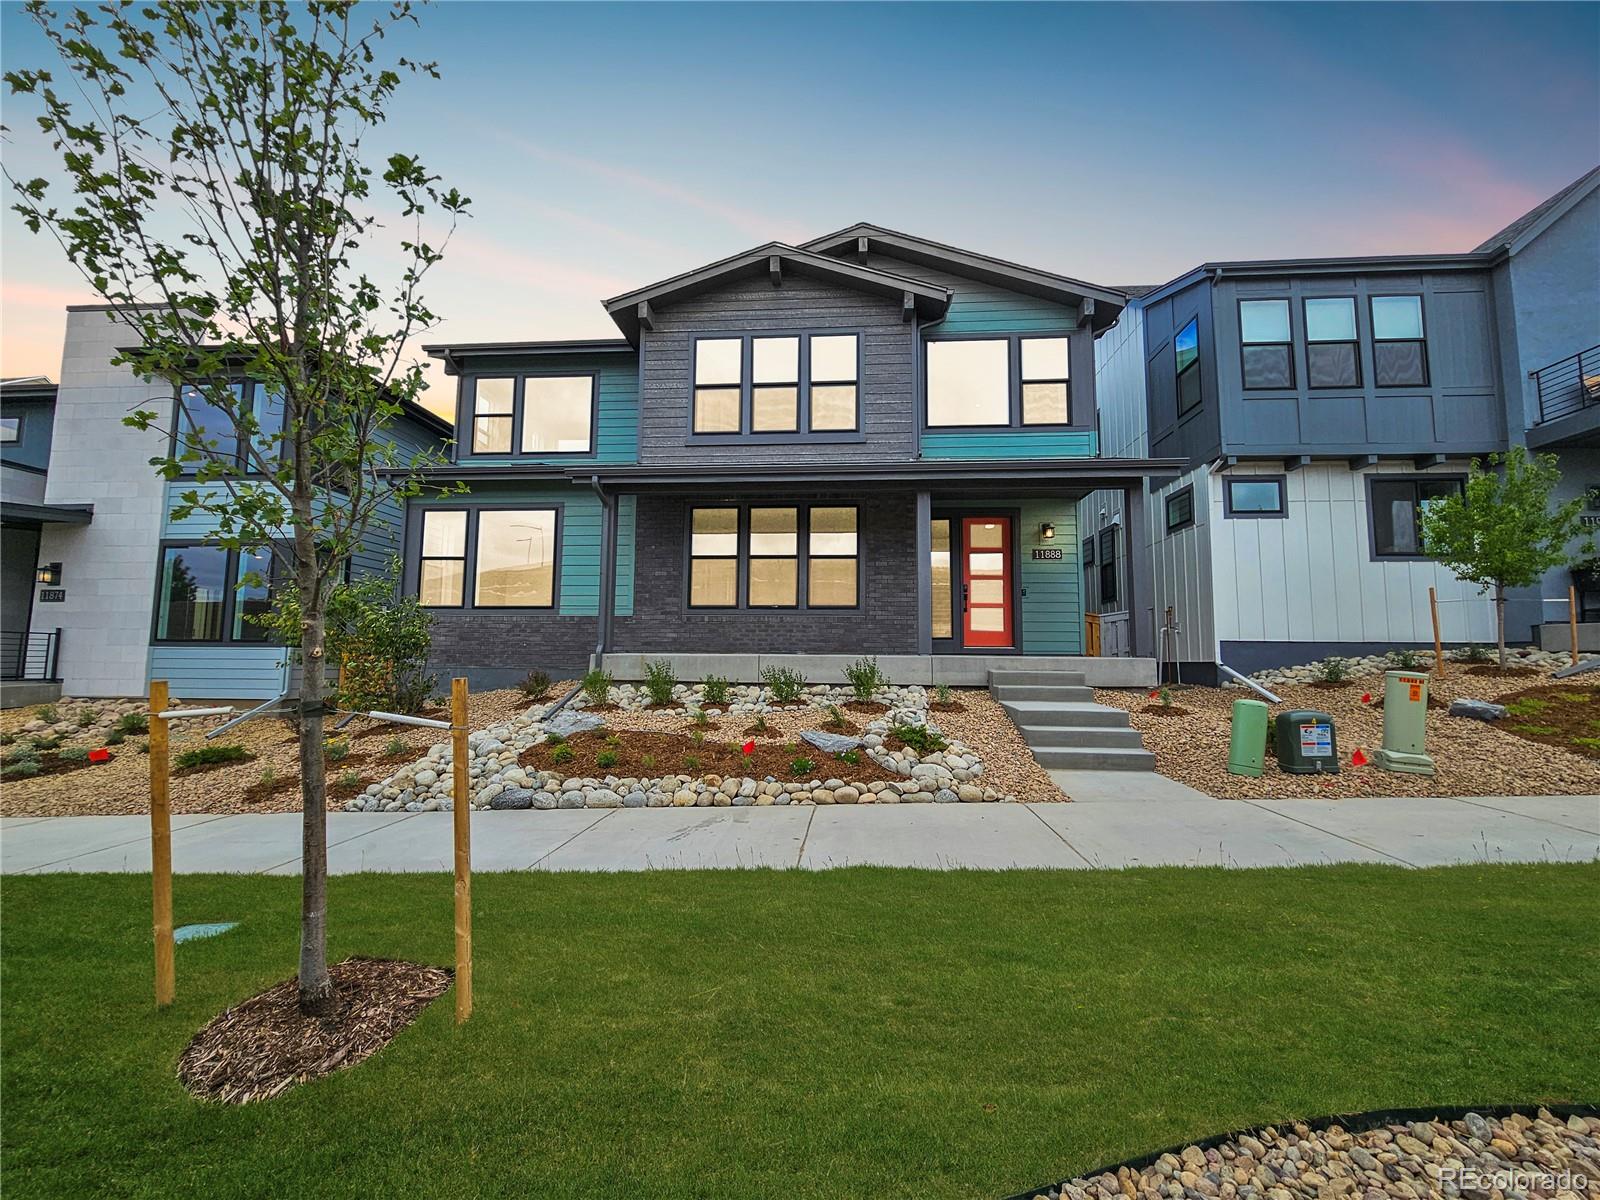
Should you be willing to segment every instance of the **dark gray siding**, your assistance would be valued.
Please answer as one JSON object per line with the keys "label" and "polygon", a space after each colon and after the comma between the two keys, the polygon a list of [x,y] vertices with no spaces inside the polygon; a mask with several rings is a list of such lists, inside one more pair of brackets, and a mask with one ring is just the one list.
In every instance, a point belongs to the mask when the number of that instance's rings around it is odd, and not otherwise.
{"label": "dark gray siding", "polygon": [[566,617],[523,610],[501,611],[482,609],[444,610],[434,609],[429,669],[446,689],[450,677],[467,676],[474,691],[514,686],[533,670],[543,670],[554,679],[579,678],[588,668],[589,657],[597,642],[597,620],[593,617]]}
{"label": "dark gray siding", "polygon": [[[1150,456],[1154,457],[1178,457],[1194,465],[1217,457],[1221,447],[1218,359],[1209,280],[1204,278],[1145,307],[1144,323]],[[1198,318],[1198,345],[1201,380],[1201,403],[1179,419],[1177,409],[1174,337],[1193,318]]]}
{"label": "dark gray siding", "polygon": [[43,471],[48,467],[53,425],[54,401],[13,398],[2,398],[0,402],[0,414],[21,419],[20,441],[12,443],[0,443],[0,463]]}
{"label": "dark gray siding", "polygon": [[[1218,280],[1213,289],[1217,378],[1222,404],[1223,453],[1237,455],[1471,453],[1503,448],[1506,438],[1489,273],[1473,271],[1395,275]],[[1369,296],[1419,293],[1423,298],[1429,384],[1415,389],[1374,387]],[[1347,295],[1355,297],[1362,387],[1311,392],[1306,386],[1303,298]],[[1242,390],[1238,303],[1243,298],[1289,298],[1296,387],[1280,391]]]}
{"label": "dark gray siding", "polygon": [[[684,544],[687,500],[663,497],[639,503],[636,521],[641,554],[637,566],[635,616],[616,619],[613,649],[619,652],[786,653],[913,653],[917,652],[915,498],[911,493],[860,498],[860,605],[857,609],[836,611],[692,610],[687,606]],[[845,502],[836,498],[814,497],[814,503]]]}
{"label": "dark gray siding", "polygon": [[[766,277],[741,280],[656,310],[653,330],[642,333],[639,455],[643,463],[786,462],[910,460],[915,457],[916,435],[913,388],[913,326],[902,320],[899,301],[787,272],[776,288]],[[730,438],[726,444],[689,443],[692,338],[715,334],[830,330],[862,334],[862,377],[858,383],[863,440],[851,442],[766,441],[754,436]]]}

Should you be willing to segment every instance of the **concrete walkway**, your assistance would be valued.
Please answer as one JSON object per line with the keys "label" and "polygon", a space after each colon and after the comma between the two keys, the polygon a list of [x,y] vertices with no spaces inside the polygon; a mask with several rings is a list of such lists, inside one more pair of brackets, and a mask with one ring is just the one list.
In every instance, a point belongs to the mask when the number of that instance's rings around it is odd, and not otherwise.
{"label": "concrete walkway", "polygon": [[[1166,864],[1250,867],[1360,861],[1415,866],[1486,862],[1592,861],[1600,857],[1600,796],[1242,801],[1214,799],[1151,772],[1072,772],[1064,780],[1079,799],[1069,804],[864,806],[587,810],[472,813],[473,859],[476,870],[633,870],[680,868],[895,866],[932,868],[1113,867]],[[57,871],[148,872],[150,865],[148,817],[9,818],[0,822],[0,870],[7,874]],[[172,851],[175,871],[295,874],[299,869],[300,815],[175,816]],[[330,872],[451,870],[451,816],[444,814],[331,814],[329,814]]]}

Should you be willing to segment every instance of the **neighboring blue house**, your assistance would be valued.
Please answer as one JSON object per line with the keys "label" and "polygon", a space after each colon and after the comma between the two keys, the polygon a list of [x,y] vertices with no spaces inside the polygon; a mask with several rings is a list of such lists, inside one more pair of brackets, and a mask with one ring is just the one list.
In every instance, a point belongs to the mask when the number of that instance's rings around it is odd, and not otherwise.
{"label": "neighboring blue house", "polygon": [[[1564,498],[1588,493],[1600,526],[1600,172],[1597,168],[1473,250],[1462,254],[1207,263],[1156,289],[1143,289],[1099,347],[1097,377],[1107,453],[1180,459],[1183,473],[1155,490],[1147,517],[1123,513],[1117,494],[1096,495],[1080,507],[1085,554],[1107,530],[1133,529],[1155,563],[1153,588],[1131,606],[1106,555],[1086,577],[1090,607],[1100,614],[1108,645],[1120,647],[1128,615],[1157,624],[1160,653],[1186,680],[1214,682],[1219,663],[1241,671],[1433,643],[1428,588],[1438,594],[1445,642],[1494,642],[1492,601],[1425,555],[1418,536],[1420,510],[1431,498],[1459,492],[1471,459],[1518,444],[1559,455]],[[1565,649],[1569,571],[1557,570],[1508,604],[1508,639],[1523,643],[1542,635],[1549,648]],[[1600,649],[1600,593],[1592,571],[1576,577],[1584,591],[1585,649]]]}
{"label": "neighboring blue house", "polygon": [[[1106,288],[866,224],[798,245],[767,244],[607,301],[621,336],[613,340],[429,346],[458,382],[456,461],[439,474],[470,483],[469,497],[413,502],[407,524],[407,584],[434,613],[435,666],[484,686],[507,685],[535,668],[567,676],[601,660],[621,678],[638,677],[646,659],[672,657],[685,679],[712,673],[753,681],[763,665],[792,664],[814,681],[838,682],[842,663],[872,653],[896,680],[981,683],[995,664],[1086,670],[1103,683],[1153,680],[1151,629],[1134,629],[1129,660],[1086,659],[1076,502],[1094,489],[1116,489],[1137,510],[1152,479],[1173,474],[1175,463],[1101,455],[1096,432],[1094,340],[1116,320],[1126,297]],[[1136,594],[1149,580],[1133,572],[1126,585]]]}

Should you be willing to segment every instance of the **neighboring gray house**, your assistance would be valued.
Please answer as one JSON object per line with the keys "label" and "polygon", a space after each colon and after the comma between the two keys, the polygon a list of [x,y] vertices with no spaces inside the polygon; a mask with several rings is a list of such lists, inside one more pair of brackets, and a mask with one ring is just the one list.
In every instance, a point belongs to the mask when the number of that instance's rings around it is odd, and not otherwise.
{"label": "neighboring gray house", "polygon": [[[1136,298],[1097,347],[1097,378],[1107,453],[1182,459],[1184,472],[1155,490],[1139,535],[1156,567],[1149,612],[1132,611],[1158,627],[1162,654],[1188,680],[1213,682],[1219,662],[1242,672],[1318,658],[1432,644],[1428,588],[1437,590],[1445,642],[1491,642],[1495,636],[1491,600],[1420,551],[1416,516],[1427,500],[1459,489],[1471,459],[1521,443],[1560,456],[1565,495],[1600,492],[1600,297],[1600,169],[1594,170],[1474,250],[1461,254],[1208,263]],[[1556,571],[1508,605],[1508,638],[1528,642],[1543,622],[1565,621],[1569,571]],[[1115,496],[1096,495],[1079,510],[1086,534],[1122,521]],[[1115,593],[1109,602],[1091,595],[1111,644],[1128,611]],[[1600,620],[1597,597],[1588,600],[1587,621]]]}

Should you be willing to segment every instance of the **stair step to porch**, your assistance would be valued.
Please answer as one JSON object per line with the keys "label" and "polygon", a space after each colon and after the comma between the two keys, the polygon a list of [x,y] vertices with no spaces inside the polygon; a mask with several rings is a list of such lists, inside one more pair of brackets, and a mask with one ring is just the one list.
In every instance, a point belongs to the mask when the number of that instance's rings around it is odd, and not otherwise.
{"label": "stair step to porch", "polygon": [[1132,727],[1098,726],[1067,726],[1033,725],[1019,726],[1019,730],[1031,748],[1037,750],[1049,748],[1116,747],[1143,748],[1142,734]]}
{"label": "stair step to porch", "polygon": [[1035,685],[1085,686],[1087,676],[1081,672],[1018,669],[989,670],[988,681],[991,688],[1015,685],[1021,686]]}
{"label": "stair step to porch", "polygon": [[1070,770],[1110,770],[1153,771],[1155,765],[1153,753],[1140,747],[1043,747],[1034,750],[1034,757],[1043,767]]}
{"label": "stair step to porch", "polygon": [[1059,703],[1048,701],[1003,701],[1001,706],[1019,727],[1057,726],[1086,727],[1129,727],[1128,714],[1122,710],[1092,703]]}
{"label": "stair step to porch", "polygon": [[1017,684],[1007,683],[991,685],[991,692],[995,699],[1002,703],[1017,701],[1048,701],[1060,703],[1094,703],[1093,689],[1085,685],[1031,684]]}

